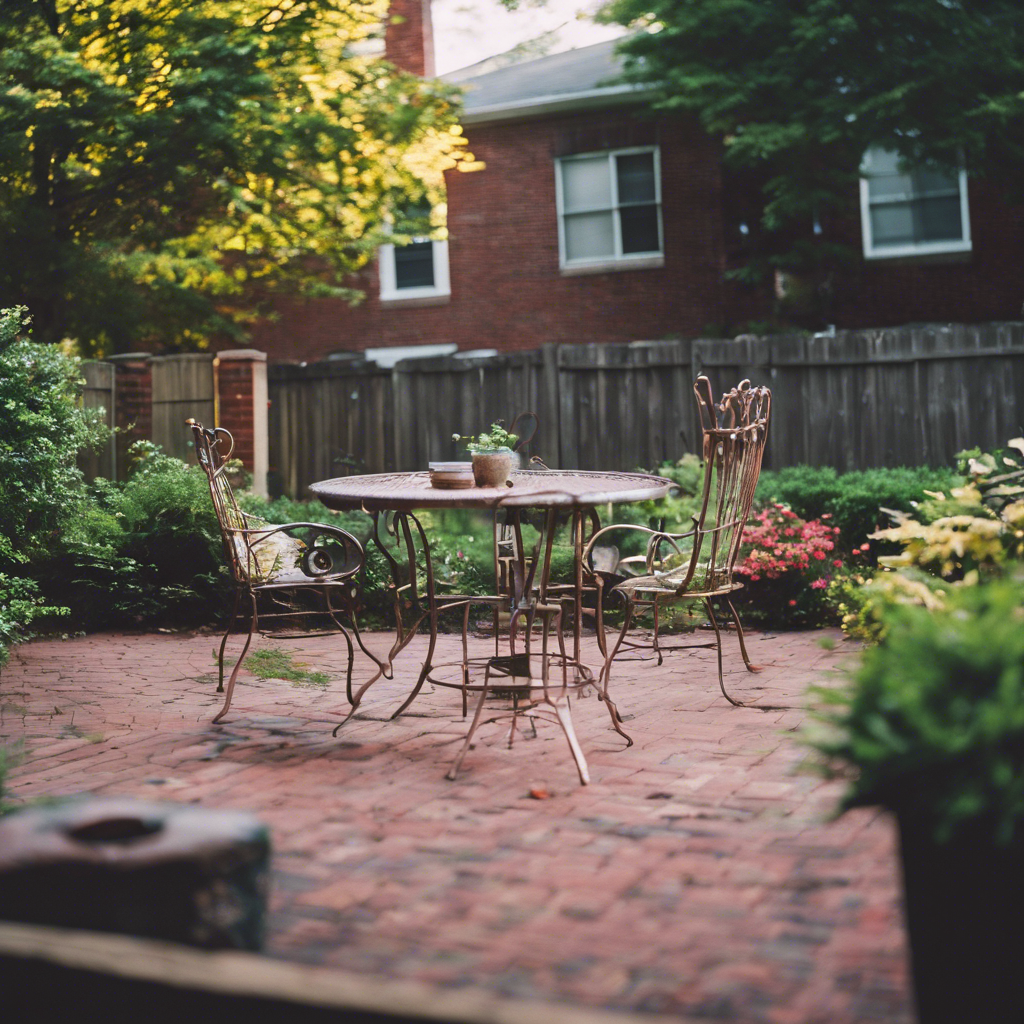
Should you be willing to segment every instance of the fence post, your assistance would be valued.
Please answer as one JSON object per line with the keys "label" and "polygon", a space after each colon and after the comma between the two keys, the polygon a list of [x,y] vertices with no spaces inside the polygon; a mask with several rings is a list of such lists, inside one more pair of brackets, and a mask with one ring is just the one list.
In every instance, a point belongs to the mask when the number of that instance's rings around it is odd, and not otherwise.
{"label": "fence post", "polygon": [[127,448],[136,440],[150,440],[152,436],[152,356],[148,353],[128,353],[108,357],[108,361],[114,364],[114,383],[115,405],[113,424],[118,430],[115,441],[115,479],[124,479],[126,474]]}
{"label": "fence post", "polygon": [[269,466],[269,444],[267,358],[265,353],[252,349],[242,349],[218,352],[213,362],[215,405],[217,424],[229,430],[235,439],[235,457],[239,458],[253,477],[252,490],[262,496],[267,496],[267,477]]}

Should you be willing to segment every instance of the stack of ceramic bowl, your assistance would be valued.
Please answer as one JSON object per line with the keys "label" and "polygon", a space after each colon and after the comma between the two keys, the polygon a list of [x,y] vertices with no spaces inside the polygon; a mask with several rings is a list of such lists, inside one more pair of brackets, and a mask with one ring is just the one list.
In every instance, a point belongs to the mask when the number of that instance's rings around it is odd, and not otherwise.
{"label": "stack of ceramic bowl", "polygon": [[466,488],[474,486],[473,466],[471,462],[430,462],[428,466],[431,485],[436,488],[445,489],[451,489]]}

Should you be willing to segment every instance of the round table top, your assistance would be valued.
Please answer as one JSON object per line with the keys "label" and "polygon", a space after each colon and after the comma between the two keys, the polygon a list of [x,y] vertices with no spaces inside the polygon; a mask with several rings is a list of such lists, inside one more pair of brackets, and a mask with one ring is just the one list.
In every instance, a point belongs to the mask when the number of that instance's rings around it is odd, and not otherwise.
{"label": "round table top", "polygon": [[672,480],[647,474],[567,470],[519,470],[510,474],[511,486],[444,489],[431,486],[428,472],[389,473],[344,477],[313,483],[310,492],[332,510],[343,511],[358,509],[371,511],[453,508],[489,509],[514,507],[525,508],[588,508],[603,504],[640,501],[664,497],[675,486]]}

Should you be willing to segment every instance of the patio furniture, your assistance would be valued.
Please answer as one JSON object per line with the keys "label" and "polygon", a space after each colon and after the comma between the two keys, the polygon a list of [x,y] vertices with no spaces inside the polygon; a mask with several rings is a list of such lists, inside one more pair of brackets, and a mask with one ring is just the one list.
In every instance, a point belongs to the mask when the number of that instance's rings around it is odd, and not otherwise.
{"label": "patio furniture", "polygon": [[[548,606],[571,604],[580,609],[585,588],[582,557],[589,535],[601,527],[595,509],[605,504],[663,498],[673,486],[670,480],[643,474],[546,470],[513,471],[510,487],[445,490],[432,487],[427,473],[393,473],[339,478],[313,484],[310,491],[332,510],[363,509],[374,518],[373,541],[391,565],[397,636],[387,657],[378,661],[378,670],[350,696],[350,719],[370,686],[390,670],[391,664],[423,622],[429,623],[430,637],[427,653],[412,692],[391,717],[397,717],[410,705],[427,681],[461,690],[466,714],[469,693],[477,689],[469,677],[479,664],[469,657],[467,638],[470,606],[481,603],[492,609],[495,625],[495,657],[500,657],[498,611],[509,610],[508,654],[516,655],[518,628],[524,621],[528,638],[536,615],[542,617],[545,631],[559,642],[559,657],[580,665],[581,615],[574,614],[572,654],[564,652],[560,612],[555,630]],[[508,517],[495,531],[495,567],[498,572],[507,550],[503,538],[511,535],[510,592],[487,595],[439,594],[427,534],[415,513],[416,509],[478,509]],[[460,607],[463,613],[463,657],[457,666],[434,666],[433,661],[440,613]],[[564,589],[550,586],[550,566],[555,530],[568,519],[574,546],[575,580]],[[525,551],[522,526],[529,519],[539,532],[534,553]],[[608,705],[614,727],[627,738],[613,705]],[[435,668],[455,671],[454,676],[433,673]]]}
{"label": "patio furniture", "polygon": [[303,522],[275,526],[241,511],[225,471],[235,446],[231,433],[223,427],[207,428],[193,419],[185,421],[192,431],[197,460],[206,475],[235,589],[233,610],[218,653],[218,692],[224,692],[224,657],[227,640],[245,602],[250,625],[243,648],[229,676],[223,706],[212,722],[219,723],[230,707],[237,676],[255,632],[269,632],[262,627],[292,622],[299,631],[274,634],[283,638],[304,638],[323,631],[306,628],[311,620],[324,619],[341,633],[348,647],[347,687],[350,692],[354,653],[352,638],[339,620],[339,614],[346,616],[362,651],[375,660],[375,656],[363,645],[356,617],[359,594],[358,576],[364,564],[364,552],[359,540],[346,531],[323,524]]}
{"label": "patio furniture", "polygon": [[[720,626],[712,602],[722,599],[732,615],[743,660],[748,671],[758,671],[749,658],[740,619],[730,595],[744,585],[735,578],[735,567],[758,480],[770,418],[771,392],[767,387],[752,387],[746,379],[715,404],[708,377],[700,375],[694,385],[703,432],[704,474],[700,509],[692,530],[678,535],[626,524],[607,527],[591,537],[583,562],[591,566],[593,551],[614,531],[637,531],[648,537],[642,575],[628,577],[600,574],[591,569],[592,576],[604,579],[606,593],[619,596],[625,603],[625,618],[616,640],[607,652],[601,685],[607,694],[612,663],[622,647],[639,647],[641,642],[626,638],[637,611],[650,608],[654,616],[653,648],[661,665],[663,648],[659,636],[659,618],[662,607],[679,601],[702,600],[715,632],[720,691],[735,706],[747,706],[730,695],[724,683]],[[616,571],[628,566],[628,559]]]}
{"label": "patio furniture", "polygon": [[[536,733],[536,720],[541,719],[559,725],[565,735],[582,785],[588,785],[590,780],[587,763],[575,733],[571,715],[570,693],[580,693],[595,682],[592,671],[579,661],[568,656],[561,641],[563,604],[559,602],[544,604],[532,597],[529,608],[531,619],[540,618],[542,629],[539,653],[531,648],[532,624],[526,629],[526,652],[475,660],[475,667],[483,669],[483,682],[473,687],[480,690],[475,713],[462,747],[446,777],[455,780],[480,724],[488,700],[496,697],[512,704],[491,717],[488,722],[509,719],[508,748],[512,747],[521,718],[529,719]],[[613,706],[608,704],[614,726],[623,735]],[[552,634],[558,639],[559,651],[554,653],[549,647]]]}

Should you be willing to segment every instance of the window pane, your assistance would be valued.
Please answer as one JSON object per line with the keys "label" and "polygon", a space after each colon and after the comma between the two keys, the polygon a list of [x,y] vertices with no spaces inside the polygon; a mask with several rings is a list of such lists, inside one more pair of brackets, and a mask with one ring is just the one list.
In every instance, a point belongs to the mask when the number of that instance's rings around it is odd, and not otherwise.
{"label": "window pane", "polygon": [[433,253],[433,243],[428,241],[414,243],[401,247],[396,246],[394,250],[396,289],[404,289],[424,287],[433,287],[435,283]]}
{"label": "window pane", "polygon": [[879,148],[872,148],[867,152],[864,164],[865,176],[899,175],[900,156],[894,151],[890,151]]}
{"label": "window pane", "polygon": [[645,153],[621,155],[616,158],[618,185],[618,199],[620,204],[639,202],[653,202],[655,197],[654,153]]}
{"label": "window pane", "polygon": [[608,212],[571,215],[565,217],[565,247],[567,260],[588,259],[615,256],[612,214]]}
{"label": "window pane", "polygon": [[611,206],[610,164],[606,156],[595,157],[562,162],[563,199],[565,213],[582,210],[607,208]]}
{"label": "window pane", "polygon": [[913,243],[914,239],[914,223],[912,203],[890,203],[872,207],[871,212],[871,232],[874,246],[879,247]]}
{"label": "window pane", "polygon": [[915,192],[920,193],[952,193],[959,194],[959,176],[944,171],[928,168],[916,170],[913,176]]}
{"label": "window pane", "polygon": [[872,200],[889,197],[898,196],[909,198],[914,194],[914,184],[911,175],[892,174],[881,176],[873,176],[868,181],[869,194]]}
{"label": "window pane", "polygon": [[660,251],[657,210],[657,206],[637,206],[620,209],[622,249],[623,254]]}
{"label": "window pane", "polygon": [[960,242],[963,237],[959,194],[949,197],[940,197],[920,200],[915,204],[916,240],[925,242],[955,240]]}

